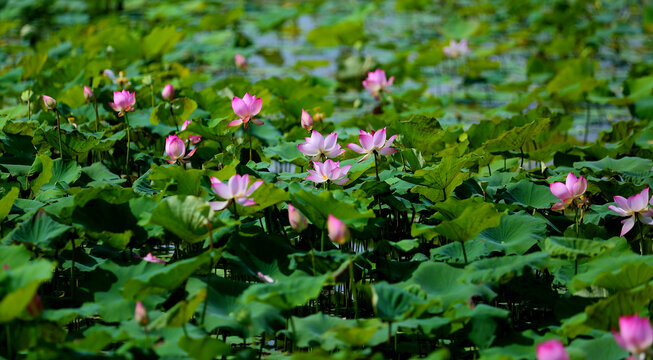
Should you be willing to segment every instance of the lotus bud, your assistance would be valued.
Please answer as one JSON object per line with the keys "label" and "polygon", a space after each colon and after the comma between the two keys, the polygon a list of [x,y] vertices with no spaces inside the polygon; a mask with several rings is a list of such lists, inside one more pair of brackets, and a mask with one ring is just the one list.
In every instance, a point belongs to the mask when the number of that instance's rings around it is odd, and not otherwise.
{"label": "lotus bud", "polygon": [[246,60],[245,57],[238,53],[236,53],[235,58],[235,64],[238,69],[246,70],[247,66],[248,65]]}
{"label": "lotus bud", "polygon": [[301,126],[308,131],[311,131],[314,123],[314,120],[308,112],[303,109],[302,108],[301,121]]}
{"label": "lotus bud", "polygon": [[55,110],[57,105],[57,103],[55,99],[49,96],[45,95],[42,95],[43,99],[46,110]]}
{"label": "lotus bud", "polygon": [[288,204],[288,212],[289,222],[292,228],[295,232],[300,233],[306,229],[308,225],[307,219],[294,207],[290,204]]}
{"label": "lotus bud", "polygon": [[87,86],[84,86],[83,94],[86,101],[90,101],[93,100],[94,96],[92,89]]}
{"label": "lotus bud", "polygon": [[558,340],[549,340],[537,345],[536,350],[537,356],[537,360],[569,360],[569,356],[564,348],[563,344]]}
{"label": "lotus bud", "polygon": [[653,330],[650,321],[647,317],[641,317],[635,314],[631,316],[621,316],[619,319],[619,324],[620,332],[618,333],[613,330],[613,335],[618,345],[632,354],[630,358],[637,359],[643,359],[647,351],[653,344]]}
{"label": "lotus bud", "polygon": [[136,304],[135,310],[134,317],[137,323],[142,326],[147,326],[149,322],[148,314],[146,309],[140,301]]}
{"label": "lotus bud", "polygon": [[349,240],[350,236],[350,232],[345,223],[333,216],[333,215],[329,214],[327,222],[327,226],[328,234],[329,238],[334,242],[338,244],[343,244]]}
{"label": "lotus bud", "polygon": [[170,101],[174,98],[174,89],[173,85],[169,84],[166,84],[162,91],[161,96],[162,94],[163,99]]}

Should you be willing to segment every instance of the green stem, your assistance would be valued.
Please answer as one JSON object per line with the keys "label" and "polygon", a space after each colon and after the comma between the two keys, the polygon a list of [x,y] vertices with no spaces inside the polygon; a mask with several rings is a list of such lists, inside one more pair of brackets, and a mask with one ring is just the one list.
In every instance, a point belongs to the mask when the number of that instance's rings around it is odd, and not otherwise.
{"label": "green stem", "polygon": [[237,210],[237,206],[235,201],[232,201],[233,209],[233,214],[235,219],[238,220],[239,218],[239,216]]}
{"label": "green stem", "polygon": [[376,151],[374,151],[375,168],[376,178],[377,181],[381,181],[380,180],[378,169],[378,155]]}
{"label": "green stem", "polygon": [[28,109],[27,108],[28,112],[28,121],[31,121],[31,111],[30,106],[31,108],[30,103],[32,102],[28,99],[27,101]]}
{"label": "green stem", "polygon": [[130,133],[131,131],[127,113],[126,111],[124,115],[125,117],[125,121],[127,125],[127,130],[126,128],[127,134],[127,147],[126,152],[125,171],[125,175],[128,176],[129,174],[128,169],[129,171],[129,162],[130,142],[131,142],[130,137]]}
{"label": "green stem", "polygon": [[351,254],[348,254],[349,266],[350,287],[352,295],[352,299],[354,308],[354,318],[357,319],[358,315],[358,306],[356,297],[353,295],[355,294],[354,289],[355,282],[354,279],[353,265],[353,261],[351,257]]}
{"label": "green stem", "polygon": [[71,267],[71,298],[74,305],[75,302],[75,277],[74,273],[75,265],[75,248],[76,250],[74,238],[71,241],[72,246]]}
{"label": "green stem", "polygon": [[326,229],[322,229],[321,236],[321,246],[320,248],[322,252],[324,251],[324,247],[325,235]]}
{"label": "green stem", "polygon": [[98,112],[97,101],[98,100],[94,99],[94,103],[95,119],[95,130],[96,132],[99,131],[99,117]]}
{"label": "green stem", "polygon": [[154,84],[150,83],[151,97],[151,105],[154,109],[154,96],[153,85]]}
{"label": "green stem", "polygon": [[292,340],[293,342],[292,347],[292,351],[294,352],[296,348],[296,328],[295,323],[293,317],[293,316],[291,313],[290,320],[292,335],[293,339]]}
{"label": "green stem", "polygon": [[209,299],[210,281],[212,273],[213,263],[213,252],[214,246],[213,248],[212,231],[212,227],[209,221],[206,225],[208,230],[210,250],[210,261],[209,272],[207,277],[206,290],[206,298],[204,303],[202,315],[201,319],[201,323],[204,324],[205,317]]}
{"label": "green stem", "polygon": [[467,257],[466,250],[465,246],[463,242],[460,242],[461,244],[464,260],[465,266],[468,262],[468,258]]}
{"label": "green stem", "polygon": [[251,162],[252,158],[252,137],[251,124],[248,128],[249,136],[249,159]]}
{"label": "green stem", "polygon": [[59,146],[60,157],[63,161],[63,155],[61,137],[61,132],[60,117],[59,113],[57,109],[55,109],[56,116],[57,120],[57,127]]}
{"label": "green stem", "polygon": [[590,119],[591,119],[590,115],[590,111],[591,107],[589,100],[586,100],[587,107],[586,108],[586,118],[585,129],[584,140],[584,144],[587,144],[588,140],[589,132]]}
{"label": "green stem", "polygon": [[639,240],[640,246],[640,253],[641,255],[645,255],[648,252],[645,245],[646,241],[644,237],[643,228],[643,227],[642,223],[638,217],[636,217],[636,220],[638,224],[640,232],[640,242]]}

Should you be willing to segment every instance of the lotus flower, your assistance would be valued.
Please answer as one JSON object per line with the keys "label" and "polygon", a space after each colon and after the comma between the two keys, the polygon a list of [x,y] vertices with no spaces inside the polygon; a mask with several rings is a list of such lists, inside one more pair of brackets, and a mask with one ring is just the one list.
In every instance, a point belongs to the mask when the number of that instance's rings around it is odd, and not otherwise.
{"label": "lotus flower", "polygon": [[[620,222],[623,224],[620,236],[624,236],[628,232],[634,227],[635,221],[637,219],[644,224],[653,225],[653,209],[650,211],[648,207],[649,203],[649,189],[647,186],[643,191],[636,195],[631,196],[626,199],[621,196],[614,196],[614,201],[619,206],[610,205],[609,208],[610,209],[621,216],[629,216]],[[651,199],[651,204],[653,207],[653,199]]]}
{"label": "lotus flower", "polygon": [[460,42],[456,42],[455,40],[451,39],[449,45],[444,47],[443,51],[448,57],[455,58],[459,57],[459,56],[468,54],[470,51],[466,39],[461,40]]}
{"label": "lotus flower", "polygon": [[[189,135],[188,138],[191,143],[196,144],[200,142],[202,137],[200,136],[193,135]],[[190,120],[186,120],[182,125],[181,129],[182,131],[186,129],[188,125],[189,125],[193,122]]]}
{"label": "lotus flower", "polygon": [[329,214],[327,221],[327,225],[328,235],[330,239],[334,242],[338,244],[343,244],[350,239],[350,232],[345,223],[334,216]]}
{"label": "lotus flower", "polygon": [[302,127],[308,131],[311,131],[313,126],[314,120],[309,113],[302,109],[301,120],[300,119],[301,125]]}
{"label": "lotus flower", "polygon": [[167,100],[168,101],[172,101],[174,97],[174,88],[172,84],[166,84],[163,89],[161,94],[163,99]]}
{"label": "lotus flower", "polygon": [[246,60],[245,57],[238,53],[236,53],[234,58],[236,67],[239,69],[245,70],[247,68],[247,64],[248,65]]}
{"label": "lotus flower", "polygon": [[313,130],[310,137],[305,137],[306,142],[297,145],[299,151],[315,160],[316,160],[322,157],[327,158],[334,158],[345,152],[337,142],[337,133],[332,133],[324,137],[317,131]]}
{"label": "lotus flower", "polygon": [[653,330],[649,319],[645,317],[640,317],[637,315],[630,316],[621,316],[619,319],[620,334],[613,330],[612,333],[618,345],[632,354],[628,359],[644,359],[646,356],[646,351],[650,348],[653,343]]}
{"label": "lotus flower", "polygon": [[151,253],[148,253],[144,258],[143,256],[143,261],[154,263],[166,264],[167,263],[163,260],[158,258]]}
{"label": "lotus flower", "polygon": [[134,107],[136,102],[135,93],[132,93],[126,90],[123,90],[119,92],[117,91],[113,93],[113,100],[115,101],[109,103],[113,110],[117,112],[119,117],[123,116],[126,112],[130,112],[134,111]]}
{"label": "lotus flower", "polygon": [[353,143],[348,144],[347,147],[353,151],[362,154],[366,154],[357,162],[361,162],[369,158],[371,154],[389,155],[397,152],[397,149],[390,147],[397,135],[392,135],[386,142],[386,127],[377,131],[371,131],[370,134],[360,129],[359,138],[360,146]]}
{"label": "lotus flower", "polygon": [[273,279],[269,276],[264,274],[261,272],[257,272],[257,277],[258,275],[259,279],[266,283],[274,283],[274,279]]}
{"label": "lotus flower", "polygon": [[365,88],[370,92],[373,97],[378,97],[380,93],[384,91],[392,85],[394,80],[394,76],[390,77],[390,79],[386,79],[386,74],[384,70],[378,69],[373,72],[369,72],[367,78],[362,83]]}
{"label": "lotus flower", "polygon": [[554,196],[561,200],[560,202],[556,203],[552,206],[552,210],[563,210],[575,200],[581,197],[587,189],[587,180],[582,176],[577,178],[571,171],[567,176],[565,183],[557,182],[550,184],[550,190]]}
{"label": "lotus flower", "polygon": [[83,90],[83,94],[86,101],[90,101],[93,100],[94,96],[93,92],[91,88],[87,86],[84,86]]}
{"label": "lotus flower", "polygon": [[46,110],[56,110],[57,103],[55,99],[49,96],[45,95],[42,96],[44,104]]}
{"label": "lotus flower", "polygon": [[134,317],[137,323],[141,326],[147,326],[149,322],[149,319],[148,314],[146,309],[143,305],[140,301],[136,303]]}
{"label": "lotus flower", "polygon": [[291,227],[295,232],[300,233],[307,228],[308,224],[307,219],[294,207],[290,204],[288,204],[288,214],[289,222]]}
{"label": "lotus flower", "polygon": [[549,340],[537,345],[536,350],[537,356],[537,360],[569,360],[569,356],[565,350],[563,344],[558,340]]}
{"label": "lotus flower", "polygon": [[248,93],[246,93],[243,98],[235,97],[232,100],[232,106],[234,113],[240,118],[232,121],[227,126],[238,126],[242,123],[246,129],[250,119],[255,124],[262,125],[263,121],[254,118],[260,111],[262,107],[262,99]]}
{"label": "lotus flower", "polygon": [[170,163],[176,163],[177,161],[186,162],[182,159],[190,158],[195,152],[197,148],[193,148],[186,156],[186,144],[176,135],[170,135],[166,138],[165,153],[170,159],[165,159]]}
{"label": "lotus flower", "polygon": [[308,170],[310,175],[305,178],[316,183],[322,183],[327,181],[331,181],[338,185],[343,185],[350,179],[344,178],[352,166],[353,165],[347,165],[341,168],[339,166],[339,162],[335,162],[329,159],[323,163],[315,161],[313,162],[315,170]]}
{"label": "lotus flower", "polygon": [[227,184],[225,184],[215,177],[211,177],[212,188],[217,195],[227,201],[218,201],[210,202],[210,205],[213,210],[221,210],[225,208],[233,201],[242,206],[251,206],[256,205],[255,201],[249,198],[263,183],[263,180],[255,181],[248,189],[249,181],[249,175],[242,175],[234,174],[229,180]]}

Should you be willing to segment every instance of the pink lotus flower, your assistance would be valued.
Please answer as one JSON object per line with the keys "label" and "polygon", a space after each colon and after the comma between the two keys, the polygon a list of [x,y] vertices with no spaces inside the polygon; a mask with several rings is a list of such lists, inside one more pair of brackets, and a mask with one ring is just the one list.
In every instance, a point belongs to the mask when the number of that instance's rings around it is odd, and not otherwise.
{"label": "pink lotus flower", "polygon": [[113,100],[115,101],[109,103],[113,110],[117,112],[119,117],[122,117],[126,112],[130,112],[134,111],[134,107],[136,102],[135,93],[132,93],[126,90],[123,90],[120,92],[115,91],[113,94]]}
{"label": "pink lotus flower", "polygon": [[174,88],[172,84],[166,84],[163,89],[161,94],[163,99],[167,100],[168,101],[172,101],[174,97]]}
{"label": "pink lotus flower", "polygon": [[84,86],[83,90],[83,94],[86,101],[90,101],[93,100],[94,96],[93,92],[91,88],[87,86]]}
{"label": "pink lotus flower", "polygon": [[[188,138],[191,143],[196,144],[200,142],[202,137],[203,136],[189,135]],[[191,124],[192,122],[191,120],[187,120],[182,124],[181,131],[184,131],[187,127],[187,126]]]}
{"label": "pink lotus flower", "polygon": [[653,343],[653,330],[649,319],[645,317],[640,317],[636,314],[631,316],[621,316],[619,319],[620,334],[613,330],[612,333],[618,345],[632,354],[628,359],[644,359],[646,355],[646,351],[650,348]]}
{"label": "pink lotus flower", "polygon": [[350,179],[344,178],[352,166],[353,165],[347,165],[341,168],[339,166],[339,162],[335,162],[329,159],[323,163],[315,161],[313,162],[315,170],[308,170],[310,175],[305,178],[316,183],[322,183],[327,181],[331,181],[338,185],[343,185]]}
{"label": "pink lotus flower", "polygon": [[234,58],[236,67],[239,69],[245,70],[247,68],[247,64],[248,65],[246,60],[245,57],[238,53],[236,53]]}
{"label": "pink lotus flower", "polygon": [[359,141],[362,146],[352,143],[348,144],[347,147],[353,151],[362,154],[366,154],[357,162],[361,162],[369,158],[371,154],[390,155],[396,153],[397,149],[390,147],[397,135],[392,135],[386,142],[386,127],[377,131],[371,131],[370,133],[360,130],[359,134]]}
{"label": "pink lotus flower", "polygon": [[537,356],[537,360],[569,360],[569,356],[565,350],[563,344],[558,340],[549,340],[537,345],[536,350]]}
{"label": "pink lotus flower", "polygon": [[392,85],[394,80],[394,76],[393,76],[386,80],[386,74],[384,70],[377,68],[377,70],[373,72],[369,72],[367,78],[362,83],[365,88],[370,92],[373,97],[378,97],[380,93],[384,91]]}
{"label": "pink lotus flower", "polygon": [[134,318],[139,325],[142,326],[147,326],[149,322],[149,319],[148,314],[146,309],[140,301],[136,303],[135,309]]}
{"label": "pink lotus flower", "polygon": [[55,110],[57,105],[57,103],[55,99],[49,96],[45,95],[42,96],[44,104],[46,110]]}
{"label": "pink lotus flower", "polygon": [[329,238],[334,242],[338,244],[343,244],[350,239],[350,232],[345,223],[340,220],[333,215],[329,214],[327,222],[327,226],[328,234]]}
{"label": "pink lotus flower", "polygon": [[[629,218],[622,220],[621,223],[623,224],[620,236],[624,236],[628,232],[634,227],[636,219],[645,224],[649,225],[653,225],[653,209],[649,210],[648,206],[649,198],[649,189],[647,186],[643,191],[636,195],[631,196],[626,199],[621,196],[613,196],[615,203],[619,206],[610,205],[609,208],[610,209],[621,216],[628,216]],[[651,199],[651,204],[653,207],[653,199]]]}
{"label": "pink lotus flower", "polygon": [[337,142],[337,133],[332,133],[324,137],[317,131],[313,130],[310,137],[305,137],[306,142],[297,145],[299,151],[315,160],[322,158],[334,158],[345,152]]}
{"label": "pink lotus flower", "polygon": [[451,39],[449,45],[444,47],[443,51],[448,57],[455,58],[459,57],[459,56],[468,54],[470,51],[466,38],[457,43],[455,40]]}
{"label": "pink lotus flower", "polygon": [[252,206],[257,205],[255,201],[249,198],[263,183],[263,180],[255,181],[248,189],[249,181],[249,174],[243,175],[243,176],[236,174],[229,179],[228,184],[225,184],[215,177],[211,177],[212,188],[217,195],[227,201],[218,201],[210,202],[211,208],[216,211],[224,209],[233,201],[242,206]]}
{"label": "pink lotus flower", "polygon": [[571,171],[567,177],[565,183],[557,182],[550,184],[550,190],[554,196],[561,200],[560,202],[556,203],[552,206],[552,210],[563,210],[575,200],[581,197],[587,189],[587,180],[582,176],[577,178]]}
{"label": "pink lotus flower", "polygon": [[302,108],[301,121],[300,119],[301,125],[302,127],[308,131],[311,131],[314,123],[314,120],[312,116],[307,112],[303,109]]}
{"label": "pink lotus flower", "polygon": [[295,232],[300,233],[307,228],[308,224],[307,219],[294,207],[290,204],[288,204],[288,214],[289,222],[291,227]]}
{"label": "pink lotus flower", "polygon": [[243,98],[235,97],[232,100],[232,106],[234,113],[240,118],[232,121],[227,126],[237,126],[241,124],[246,128],[250,120],[257,125],[262,125],[263,121],[254,118],[260,111],[262,107],[262,99],[248,93],[246,93]]}
{"label": "pink lotus flower", "polygon": [[186,156],[186,146],[183,140],[182,140],[176,135],[170,135],[166,138],[165,153],[170,158],[165,160],[169,162],[170,164],[178,162],[176,161],[187,162],[183,160],[191,157],[195,152],[197,148],[192,149]]}
{"label": "pink lotus flower", "polygon": [[258,275],[259,279],[266,283],[274,283],[274,279],[273,279],[269,276],[264,274],[261,272],[257,272],[257,277]]}
{"label": "pink lotus flower", "polygon": [[163,260],[158,258],[151,253],[148,253],[144,258],[143,256],[143,261],[154,263],[166,264],[167,263]]}

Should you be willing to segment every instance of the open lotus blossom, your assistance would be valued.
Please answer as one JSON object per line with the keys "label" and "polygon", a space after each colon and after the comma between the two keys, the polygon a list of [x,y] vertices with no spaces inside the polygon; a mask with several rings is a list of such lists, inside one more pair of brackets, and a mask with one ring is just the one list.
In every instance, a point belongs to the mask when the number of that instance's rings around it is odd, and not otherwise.
{"label": "open lotus blossom", "polygon": [[149,323],[149,319],[147,311],[143,304],[140,301],[136,303],[135,309],[134,318],[139,325],[142,326],[147,326]]}
{"label": "open lotus blossom", "polygon": [[55,99],[49,96],[45,95],[42,96],[44,104],[46,110],[55,110],[57,105],[57,103]]}
{"label": "open lotus blossom", "polygon": [[166,84],[163,89],[161,94],[163,99],[167,100],[168,101],[172,101],[174,97],[174,88],[172,84]]}
{"label": "open lotus blossom", "polygon": [[[647,186],[643,191],[636,195],[631,196],[627,199],[621,196],[614,196],[614,200],[617,206],[609,205],[609,209],[610,209],[621,216],[629,216],[620,222],[623,224],[620,236],[623,236],[633,228],[636,220],[648,225],[653,225],[653,209],[649,210],[649,196],[648,198],[649,189]],[[651,204],[653,207],[653,200],[651,200]]]}
{"label": "open lotus blossom", "polygon": [[563,210],[575,200],[580,199],[587,189],[587,181],[583,176],[577,177],[571,172],[567,176],[565,183],[557,182],[550,184],[550,189],[553,195],[562,201],[556,203],[552,206],[552,210]]}
{"label": "open lotus blossom", "polygon": [[348,228],[345,223],[337,218],[330,213],[327,220],[327,225],[328,235],[330,239],[334,242],[338,244],[343,244],[348,241],[350,237],[350,233]]}
{"label": "open lotus blossom", "polygon": [[228,123],[228,126],[237,126],[242,124],[246,129],[250,120],[257,125],[262,125],[263,121],[254,118],[260,111],[262,107],[262,99],[248,93],[246,93],[242,99],[236,96],[232,100],[232,108],[234,112],[239,118]]}
{"label": "open lotus blossom", "polygon": [[87,86],[84,86],[83,90],[83,94],[86,101],[90,101],[93,100],[94,96],[94,94],[91,88]]}
{"label": "open lotus blossom", "polygon": [[353,151],[362,154],[366,154],[357,162],[361,162],[367,159],[374,154],[385,155],[389,155],[397,152],[398,150],[390,147],[397,136],[398,135],[392,135],[386,142],[386,129],[385,127],[377,131],[371,131],[370,134],[360,129],[359,138],[360,146],[353,143],[348,144],[347,147]]}
{"label": "open lotus blossom", "polygon": [[113,94],[113,102],[108,102],[114,111],[118,112],[119,117],[123,116],[126,112],[130,112],[134,111],[134,107],[136,102],[135,93],[130,92],[126,90],[119,91],[121,92],[115,91]]}
{"label": "open lotus blossom", "polygon": [[301,126],[308,131],[311,131],[314,123],[314,120],[312,116],[307,112],[303,109],[302,108],[301,121]]}
{"label": "open lotus blossom", "polygon": [[220,210],[224,209],[233,201],[242,206],[252,206],[257,205],[255,201],[249,197],[263,184],[263,180],[255,181],[249,188],[249,175],[247,174],[242,176],[235,173],[229,180],[227,184],[225,184],[215,177],[211,177],[212,188],[217,195],[227,201],[218,201],[210,202],[210,205],[213,210]]}
{"label": "open lotus blossom", "polygon": [[394,80],[394,75],[387,80],[385,71],[377,68],[374,72],[368,72],[368,76],[362,83],[365,88],[370,92],[373,97],[378,97],[380,93],[384,91],[392,85]]}
{"label": "open lotus blossom", "polygon": [[461,40],[460,42],[456,42],[455,40],[451,39],[448,46],[443,47],[443,51],[448,57],[455,58],[464,55],[469,54],[470,50],[466,39]]}
{"label": "open lotus blossom", "polygon": [[542,343],[538,344],[536,348],[537,360],[569,360],[569,356],[564,348],[563,344],[558,340],[550,340]]}
{"label": "open lotus blossom", "polygon": [[166,264],[167,263],[163,260],[158,258],[151,253],[148,253],[144,258],[143,256],[143,261],[154,263]]}
{"label": "open lotus blossom", "polygon": [[[188,138],[191,143],[196,144],[200,142],[202,137],[200,136],[193,135],[189,135]],[[187,127],[187,126],[191,124],[193,122],[190,120],[186,120],[182,125],[181,130],[184,131]]]}
{"label": "open lotus blossom", "polygon": [[341,168],[339,166],[339,162],[335,162],[329,159],[323,163],[315,161],[313,162],[314,166],[314,170],[308,170],[310,175],[305,178],[316,183],[323,183],[327,181],[331,181],[338,185],[344,185],[349,179],[345,177],[352,165],[347,165]]}
{"label": "open lotus blossom", "polygon": [[334,158],[345,152],[337,142],[337,133],[332,133],[324,137],[317,131],[313,130],[310,137],[305,137],[306,142],[297,145],[299,151],[315,160],[329,158]]}
{"label": "open lotus blossom", "polygon": [[177,161],[186,162],[182,159],[190,158],[195,152],[197,148],[193,148],[186,156],[186,144],[176,135],[170,135],[166,138],[165,153],[169,158],[165,160],[171,163],[176,163]]}
{"label": "open lotus blossom", "polygon": [[236,67],[239,69],[245,70],[247,68],[247,64],[248,65],[245,57],[238,53],[236,53],[234,58]]}
{"label": "open lotus blossom", "polygon": [[635,314],[631,316],[621,316],[619,319],[620,332],[612,331],[615,340],[620,347],[630,352],[631,356],[627,359],[637,360],[646,358],[646,352],[653,344],[653,330],[649,319],[645,317],[641,317]]}
{"label": "open lotus blossom", "polygon": [[307,219],[294,207],[290,204],[288,204],[288,212],[289,222],[291,227],[295,232],[300,233],[306,229],[308,225]]}

